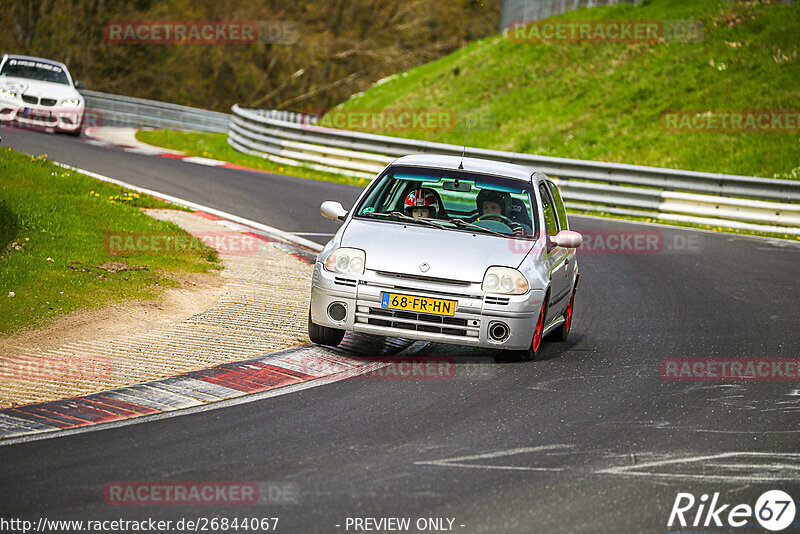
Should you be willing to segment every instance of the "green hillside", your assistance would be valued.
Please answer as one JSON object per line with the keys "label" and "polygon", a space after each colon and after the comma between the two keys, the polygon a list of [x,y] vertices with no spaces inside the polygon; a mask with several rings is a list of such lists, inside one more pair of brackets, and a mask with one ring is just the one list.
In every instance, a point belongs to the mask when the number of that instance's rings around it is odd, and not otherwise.
{"label": "green hillside", "polygon": [[625,5],[578,10],[551,20],[578,19],[694,20],[702,23],[702,38],[696,42],[616,43],[524,43],[499,34],[470,44],[448,56],[394,76],[353,97],[339,108],[347,110],[412,109],[435,109],[451,111],[459,120],[457,126],[441,131],[424,130],[375,132],[459,144],[463,142],[464,116],[476,117],[469,146],[565,157],[771,177],[797,178],[800,173],[800,133],[795,122],[793,132],[724,132],[668,131],[661,125],[664,111],[800,110],[800,4],[690,0],[646,0],[641,6]]}

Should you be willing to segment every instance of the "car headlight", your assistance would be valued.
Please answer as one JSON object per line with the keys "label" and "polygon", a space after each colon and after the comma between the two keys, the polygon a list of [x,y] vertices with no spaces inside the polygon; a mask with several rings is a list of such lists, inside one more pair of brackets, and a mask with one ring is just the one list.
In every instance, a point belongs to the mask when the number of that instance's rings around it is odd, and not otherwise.
{"label": "car headlight", "polygon": [[15,91],[11,89],[4,88],[0,88],[0,98],[11,99],[15,99],[17,95],[16,91]]}
{"label": "car headlight", "polygon": [[62,100],[62,107],[69,108],[75,108],[80,106],[81,104],[81,100],[76,98],[71,98],[73,99],[66,99]]}
{"label": "car headlight", "polygon": [[528,282],[524,275],[516,269],[507,267],[492,266],[486,271],[482,285],[482,290],[487,293],[502,294],[523,294],[527,292],[529,288]]}
{"label": "car headlight", "polygon": [[327,257],[324,263],[325,269],[332,272],[351,275],[360,275],[364,273],[365,259],[365,251],[353,248],[341,247],[331,252]]}

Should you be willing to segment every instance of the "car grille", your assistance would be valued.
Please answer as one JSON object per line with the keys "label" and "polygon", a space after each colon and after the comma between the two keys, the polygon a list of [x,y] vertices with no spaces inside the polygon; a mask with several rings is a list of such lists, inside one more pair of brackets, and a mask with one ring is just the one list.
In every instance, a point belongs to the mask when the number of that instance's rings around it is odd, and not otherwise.
{"label": "car grille", "polygon": [[358,306],[355,321],[372,325],[393,328],[423,332],[429,332],[456,336],[477,338],[481,323],[477,320],[470,321],[476,326],[468,326],[468,319],[398,310],[392,310],[376,307]]}
{"label": "car grille", "polygon": [[364,286],[368,286],[382,292],[390,292],[417,293],[421,292],[439,297],[458,298],[482,298],[479,296],[469,294],[459,288],[448,288],[441,285],[442,289],[434,289],[430,287],[420,287],[411,285],[387,284],[384,282],[362,281],[360,282]]}
{"label": "car grille", "polygon": [[32,104],[38,104],[39,102],[39,98],[37,97],[32,96],[28,95],[22,95],[22,100],[27,103]]}
{"label": "car grille", "polygon": [[40,105],[49,106],[53,106],[57,103],[57,99],[42,98],[40,102],[42,104]]}
{"label": "car grille", "polygon": [[469,286],[472,282],[466,281],[431,277],[420,275],[413,275],[402,273],[397,273],[382,271],[376,271],[377,274],[386,277],[410,280],[430,282],[441,284],[445,284],[461,286]]}
{"label": "car grille", "polygon": [[483,301],[487,304],[500,305],[508,305],[510,299],[506,297],[485,296]]}

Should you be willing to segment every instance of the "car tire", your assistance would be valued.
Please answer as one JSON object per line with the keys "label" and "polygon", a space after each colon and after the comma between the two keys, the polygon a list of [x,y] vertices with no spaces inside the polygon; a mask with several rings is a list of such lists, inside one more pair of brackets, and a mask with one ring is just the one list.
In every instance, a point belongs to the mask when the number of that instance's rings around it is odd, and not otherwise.
{"label": "car tire", "polygon": [[562,342],[567,340],[571,328],[572,320],[574,298],[577,284],[573,289],[567,309],[564,315],[565,321],[560,327],[551,334],[550,338],[555,341]]}
{"label": "car tire", "polygon": [[79,137],[83,134],[84,126],[83,128],[83,123],[81,123],[80,127],[75,130],[69,131],[63,131],[68,135],[74,137]]}
{"label": "car tire", "polygon": [[310,309],[309,308],[308,323],[308,332],[310,340],[315,344],[336,347],[342,340],[345,334],[345,330],[337,329],[318,325],[312,322]]}
{"label": "car tire", "polygon": [[541,344],[543,340],[543,331],[545,323],[547,307],[547,303],[549,299],[549,292],[545,294],[545,295],[534,332],[531,344],[528,349],[524,350],[509,351],[514,359],[526,361],[534,361],[541,350]]}

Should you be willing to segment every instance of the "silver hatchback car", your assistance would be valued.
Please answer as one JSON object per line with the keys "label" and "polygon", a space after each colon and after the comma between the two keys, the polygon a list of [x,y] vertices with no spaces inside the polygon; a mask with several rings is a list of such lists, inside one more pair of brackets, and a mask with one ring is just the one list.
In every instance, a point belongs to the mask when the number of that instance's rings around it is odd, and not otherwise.
{"label": "silver hatchback car", "polygon": [[512,352],[513,357],[534,359],[545,335],[564,341],[570,331],[575,290],[579,276],[575,248],[581,245],[581,235],[568,229],[567,216],[559,190],[547,176],[521,166],[479,159],[423,155],[400,157],[382,171],[363,192],[349,213],[338,202],[328,201],[321,205],[321,215],[345,222],[319,254],[313,272],[308,332],[313,343],[336,346],[348,331],[475,347],[495,348]]}

